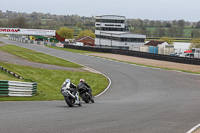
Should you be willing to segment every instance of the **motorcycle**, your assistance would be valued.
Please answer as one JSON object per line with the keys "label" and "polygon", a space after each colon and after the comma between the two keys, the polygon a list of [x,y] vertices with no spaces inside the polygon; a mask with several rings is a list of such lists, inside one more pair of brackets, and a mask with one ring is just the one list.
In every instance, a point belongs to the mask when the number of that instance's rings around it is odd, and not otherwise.
{"label": "motorcycle", "polygon": [[69,107],[73,107],[75,105],[81,106],[82,105],[77,91],[76,94],[72,88],[70,88],[70,82],[66,82],[66,86],[62,87],[64,86],[61,87],[61,92],[65,99],[66,104],[67,103]]}
{"label": "motorcycle", "polygon": [[93,103],[94,103],[94,99],[92,97],[89,93],[87,89],[85,88],[80,88],[79,91],[80,97],[81,97],[84,102],[85,100],[85,103],[89,103],[91,101]]}

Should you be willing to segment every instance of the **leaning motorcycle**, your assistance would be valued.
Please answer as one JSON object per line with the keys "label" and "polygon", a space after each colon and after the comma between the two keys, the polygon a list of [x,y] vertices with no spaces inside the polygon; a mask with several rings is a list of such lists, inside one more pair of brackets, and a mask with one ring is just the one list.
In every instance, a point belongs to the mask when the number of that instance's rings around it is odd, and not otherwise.
{"label": "leaning motorcycle", "polygon": [[[65,100],[69,107],[73,107],[75,105],[81,106],[81,102],[78,95],[78,92],[75,93],[73,89],[71,88],[70,87],[70,82],[67,82],[66,86],[61,88],[61,92],[65,99]],[[78,100],[77,98],[78,96]]]}
{"label": "leaning motorcycle", "polygon": [[89,103],[91,101],[93,103],[94,103],[94,99],[92,97],[89,93],[87,89],[85,88],[80,88],[79,91],[80,97],[81,97],[84,102],[85,100],[85,103]]}

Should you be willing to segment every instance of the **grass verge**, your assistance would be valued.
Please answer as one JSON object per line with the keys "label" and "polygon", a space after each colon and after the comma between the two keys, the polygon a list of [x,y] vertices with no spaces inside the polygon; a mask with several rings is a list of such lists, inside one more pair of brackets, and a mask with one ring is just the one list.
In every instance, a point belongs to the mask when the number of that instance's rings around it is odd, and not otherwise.
{"label": "grass verge", "polygon": [[75,53],[98,53],[96,52],[87,51],[81,50],[71,49],[67,48],[63,48],[52,46],[46,46],[44,47],[53,48],[55,49],[67,51]]}
{"label": "grass verge", "polygon": [[55,70],[41,69],[30,67],[18,65],[13,64],[3,63],[0,62],[0,65],[9,70],[18,74],[24,78],[25,78],[25,80],[23,80],[15,79],[6,73],[1,71],[0,72],[0,80],[24,81],[27,79],[30,79],[34,81],[38,82],[37,93],[37,95],[32,97],[0,97],[0,101],[33,101],[54,100],[62,100],[64,99],[60,91],[61,86],[65,79],[67,78],[71,79],[72,82],[77,85],[78,84],[80,79],[83,78],[91,87],[93,91],[93,95],[96,95],[103,91],[107,86],[109,82],[107,78],[102,75],[93,73],[85,72],[73,72],[69,71]]}
{"label": "grass verge", "polygon": [[9,37],[7,35],[1,34],[0,33],[0,37]]}
{"label": "grass verge", "polygon": [[68,61],[63,59],[58,58],[53,56],[47,55],[43,53],[38,52],[28,49],[20,47],[13,45],[5,45],[0,47],[0,50],[13,54],[22,58],[24,58],[30,61],[34,61],[35,62],[49,64],[54,65],[67,67],[78,68],[82,67],[82,66]]}

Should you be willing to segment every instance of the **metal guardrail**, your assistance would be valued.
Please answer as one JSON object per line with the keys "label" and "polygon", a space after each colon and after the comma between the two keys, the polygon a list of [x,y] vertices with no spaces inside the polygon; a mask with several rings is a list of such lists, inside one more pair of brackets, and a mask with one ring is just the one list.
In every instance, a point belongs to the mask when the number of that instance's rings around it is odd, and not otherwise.
{"label": "metal guardrail", "polygon": [[64,48],[69,48],[73,49],[84,50],[96,52],[111,53],[115,54],[119,54],[123,55],[139,57],[143,58],[154,59],[158,60],[174,62],[178,63],[191,64],[196,65],[200,65],[200,59],[194,58],[181,57],[165,55],[149,53],[144,52],[134,51],[118,49],[108,49],[104,48],[90,47],[77,46],[71,45],[64,45]]}
{"label": "metal guardrail", "polygon": [[29,83],[31,82],[26,82],[12,81],[0,80],[0,96],[31,96],[36,95],[37,89],[37,82]]}
{"label": "metal guardrail", "polygon": [[[200,59],[196,58],[179,57],[175,56],[166,55],[150,53],[143,52],[137,51],[127,50],[127,48],[125,47],[112,47],[108,48],[98,47],[90,47],[76,46],[72,45],[64,44],[64,48],[69,48],[73,49],[84,50],[96,52],[110,53],[117,54],[132,56],[144,58],[160,60],[164,61],[168,61],[172,62],[181,63],[187,64],[200,65]],[[20,41],[22,42],[23,41],[15,37],[10,36],[9,40]],[[48,45],[55,46],[55,43],[49,43],[51,44],[46,44]],[[32,43],[37,44],[37,42],[31,42],[29,39],[28,43]],[[40,45],[47,45],[43,42],[42,44],[40,42]]]}

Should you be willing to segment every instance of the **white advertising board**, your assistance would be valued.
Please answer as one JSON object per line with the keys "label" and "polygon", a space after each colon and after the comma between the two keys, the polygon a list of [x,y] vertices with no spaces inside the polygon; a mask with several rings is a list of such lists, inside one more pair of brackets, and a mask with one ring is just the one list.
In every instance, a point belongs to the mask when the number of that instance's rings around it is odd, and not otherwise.
{"label": "white advertising board", "polygon": [[60,43],[57,43],[56,46],[58,47],[62,47],[63,49],[64,45],[65,44]]}
{"label": "white advertising board", "polygon": [[0,34],[11,34],[26,35],[38,35],[51,36],[55,36],[56,31],[54,30],[50,30],[36,29],[27,29],[13,28],[0,28]]}

